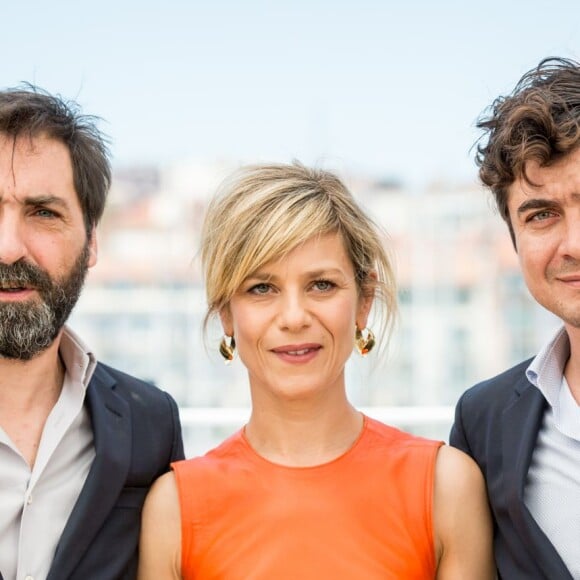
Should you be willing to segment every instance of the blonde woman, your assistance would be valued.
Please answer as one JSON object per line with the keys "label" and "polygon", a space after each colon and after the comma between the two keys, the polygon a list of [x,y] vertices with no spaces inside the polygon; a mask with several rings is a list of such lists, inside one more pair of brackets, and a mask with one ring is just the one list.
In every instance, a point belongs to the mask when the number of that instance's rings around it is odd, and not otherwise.
{"label": "blonde woman", "polygon": [[361,414],[347,400],[344,369],[354,344],[363,355],[373,348],[375,340],[367,325],[372,304],[382,320],[377,331],[380,340],[387,337],[396,308],[396,291],[391,266],[378,230],[335,175],[297,165],[252,166],[237,173],[209,205],[202,236],[202,255],[208,303],[207,318],[218,315],[225,333],[219,350],[226,359],[237,358],[247,367],[253,411],[245,427],[203,457],[175,463],[172,472],[160,478],[151,491],[144,508],[139,571],[140,580],[180,579],[271,580],[351,580],[396,579],[486,580],[493,578],[490,520],[482,476],[472,460],[458,450],[396,430]]}

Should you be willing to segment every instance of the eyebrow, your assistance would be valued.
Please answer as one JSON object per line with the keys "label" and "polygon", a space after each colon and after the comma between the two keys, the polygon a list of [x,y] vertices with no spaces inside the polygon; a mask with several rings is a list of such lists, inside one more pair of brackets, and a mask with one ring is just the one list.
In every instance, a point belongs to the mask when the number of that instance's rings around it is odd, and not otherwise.
{"label": "eyebrow", "polygon": [[[39,195],[37,196],[27,196],[22,199],[22,204],[26,206],[32,207],[45,205],[48,206],[58,206],[64,208],[68,208],[68,204],[65,200],[60,197],[52,195]],[[0,200],[1,202],[4,196],[0,195]]]}
{"label": "eyebrow", "polygon": [[59,206],[65,208],[69,206],[66,201],[59,197],[50,195],[41,195],[39,196],[29,196],[24,198],[24,204],[28,206],[50,205],[54,205]]}
{"label": "eyebrow", "polygon": [[534,198],[526,201],[521,204],[517,209],[518,216],[519,215],[535,209],[541,209],[549,207],[560,206],[559,202],[554,200],[539,198]]}
{"label": "eyebrow", "polygon": [[[346,276],[342,269],[336,268],[327,268],[325,269],[321,269],[313,270],[305,272],[304,277],[307,278],[316,278],[333,275],[339,275]],[[247,280],[268,281],[276,280],[278,278],[276,276],[267,272],[259,271],[247,277]]]}
{"label": "eyebrow", "polygon": [[[559,207],[561,204],[559,200],[555,199],[536,198],[532,198],[522,203],[517,209],[518,215],[534,209],[541,209],[549,207]],[[576,200],[580,200],[580,193],[572,193],[571,197]]]}

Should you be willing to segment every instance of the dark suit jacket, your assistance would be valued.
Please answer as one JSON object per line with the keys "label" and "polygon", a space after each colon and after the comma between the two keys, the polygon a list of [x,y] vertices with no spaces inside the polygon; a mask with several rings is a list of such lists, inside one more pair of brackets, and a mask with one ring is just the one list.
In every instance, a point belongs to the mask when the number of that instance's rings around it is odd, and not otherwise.
{"label": "dark suit jacket", "polygon": [[130,580],[136,576],[141,509],[147,492],[153,481],[169,469],[170,462],[183,458],[183,447],[177,406],[169,395],[146,383],[99,363],[88,386],[86,400],[92,422],[96,455],[86,481],[60,539],[47,580]]}
{"label": "dark suit jacket", "polygon": [[494,378],[479,384],[465,392],[457,404],[454,424],[451,431],[450,443],[472,456],[479,465],[486,480],[489,499],[494,519],[494,545],[496,561],[500,578],[504,580],[573,580],[571,575],[553,546],[532,517],[523,501],[523,497],[527,474],[546,404],[544,397],[526,378],[525,371],[532,360],[528,360]]}

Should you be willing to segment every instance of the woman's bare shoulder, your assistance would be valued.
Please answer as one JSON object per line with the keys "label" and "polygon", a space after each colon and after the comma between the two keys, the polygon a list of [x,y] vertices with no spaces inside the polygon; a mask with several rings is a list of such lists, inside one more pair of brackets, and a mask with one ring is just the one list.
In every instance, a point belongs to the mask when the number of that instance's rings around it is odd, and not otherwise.
{"label": "woman's bare shoulder", "polygon": [[493,579],[495,575],[492,546],[492,526],[484,479],[478,466],[470,457],[460,450],[444,445],[438,451],[435,469],[434,512],[434,526],[436,549],[438,560],[438,580],[454,580],[468,577],[479,580]]}
{"label": "woman's bare shoulder", "polygon": [[181,578],[180,570],[181,566],[181,518],[178,491],[175,476],[172,472],[168,472],[157,479],[148,493],[143,510],[140,543],[139,580],[152,580],[160,578]]}

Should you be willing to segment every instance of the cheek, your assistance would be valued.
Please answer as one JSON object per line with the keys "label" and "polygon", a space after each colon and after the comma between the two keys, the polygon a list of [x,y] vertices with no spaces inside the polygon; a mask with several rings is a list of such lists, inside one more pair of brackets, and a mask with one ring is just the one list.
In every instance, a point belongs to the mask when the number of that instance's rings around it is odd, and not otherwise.
{"label": "cheek", "polygon": [[557,257],[547,244],[544,248],[533,248],[527,247],[524,251],[519,254],[519,261],[525,283],[530,293],[538,302],[543,303],[550,299],[552,293],[551,284],[554,274],[558,272],[559,268]]}
{"label": "cheek", "polygon": [[522,244],[518,252],[518,258],[524,277],[532,283],[537,282],[538,278],[550,263],[552,255],[549,245],[545,244]]}
{"label": "cheek", "polygon": [[74,257],[71,251],[70,255],[66,248],[56,242],[52,239],[47,239],[38,238],[34,244],[29,246],[31,252],[32,260],[39,266],[53,276],[60,276],[70,268],[74,262]]}
{"label": "cheek", "polygon": [[249,353],[256,348],[256,344],[263,338],[267,331],[267,324],[265,315],[260,309],[256,309],[240,307],[233,307],[231,310],[231,326],[236,342],[237,347],[240,353],[245,352]]}
{"label": "cheek", "polygon": [[[69,239],[61,236],[57,237],[53,235],[35,235],[29,245],[33,260],[41,267],[52,275],[61,276],[69,270],[74,265],[83,249],[86,242],[84,237]],[[94,261],[91,257],[92,253],[89,253],[89,266],[93,265],[96,261],[96,252],[94,255]]]}
{"label": "cheek", "polygon": [[351,301],[345,300],[335,305],[325,313],[325,318],[327,327],[335,337],[335,340],[342,342],[352,342],[354,338],[356,319],[358,312],[356,304]]}
{"label": "cheek", "polygon": [[243,317],[236,317],[233,322],[233,328],[236,344],[237,355],[240,361],[251,375],[262,375],[264,370],[264,365],[263,360],[265,355],[262,350],[267,339],[268,326],[254,316],[245,318]]}
{"label": "cheek", "polygon": [[529,262],[528,256],[519,254],[519,262],[522,274],[524,280],[526,285],[532,294],[535,286],[538,282],[539,278],[533,261]]}

